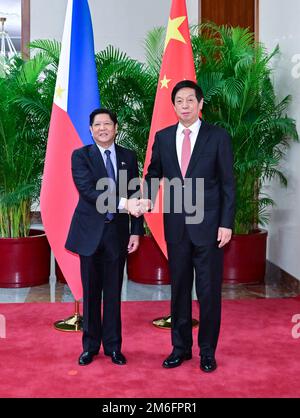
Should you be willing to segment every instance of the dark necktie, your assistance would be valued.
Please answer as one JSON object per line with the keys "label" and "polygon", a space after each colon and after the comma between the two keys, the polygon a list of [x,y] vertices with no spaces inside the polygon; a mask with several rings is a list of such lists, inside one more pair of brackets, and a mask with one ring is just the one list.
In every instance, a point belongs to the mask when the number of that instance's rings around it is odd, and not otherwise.
{"label": "dark necktie", "polygon": [[[115,173],[113,165],[110,157],[111,151],[109,150],[105,150],[106,158],[106,170],[109,178],[113,180],[113,184],[115,185]],[[114,217],[114,214],[112,213],[107,212],[106,216],[106,220],[107,220],[111,221]]]}

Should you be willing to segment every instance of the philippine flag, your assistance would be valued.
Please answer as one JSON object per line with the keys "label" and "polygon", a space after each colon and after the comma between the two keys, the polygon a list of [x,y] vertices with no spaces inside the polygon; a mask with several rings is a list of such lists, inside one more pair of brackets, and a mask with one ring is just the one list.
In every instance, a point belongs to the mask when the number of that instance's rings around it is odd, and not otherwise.
{"label": "philippine flag", "polygon": [[89,114],[100,105],[94,50],[93,30],[89,8],[87,0],[68,0],[64,30],[52,111],[48,139],[43,178],[40,199],[42,221],[52,250],[60,268],[69,285],[76,301],[82,297],[79,256],[71,253],[64,248],[73,213],[78,200],[78,193],[73,182],[71,171],[71,155],[74,149],[93,143],[89,128]]}

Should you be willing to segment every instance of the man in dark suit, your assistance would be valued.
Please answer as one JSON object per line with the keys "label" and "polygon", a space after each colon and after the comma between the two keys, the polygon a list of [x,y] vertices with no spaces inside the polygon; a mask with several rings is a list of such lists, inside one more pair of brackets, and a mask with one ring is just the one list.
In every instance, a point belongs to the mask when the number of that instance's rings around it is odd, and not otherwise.
{"label": "man in dark suit", "polygon": [[[224,129],[209,124],[198,118],[203,106],[203,94],[201,88],[193,81],[185,80],[177,83],[172,92],[172,100],[179,122],[156,133],[151,160],[145,179],[144,199],[140,201],[141,211],[150,210],[155,200],[157,188],[150,186],[152,180],[164,178],[170,181],[178,177],[180,187],[164,192],[164,199],[168,201],[169,212],[164,211],[164,230],[166,239],[171,280],[171,330],[173,350],[171,354],[163,363],[164,368],[173,368],[192,358],[192,312],[191,295],[195,269],[196,291],[200,306],[200,324],[198,336],[198,342],[201,357],[200,368],[206,372],[214,371],[217,366],[215,355],[219,333],[221,314],[221,290],[223,259],[223,247],[231,238],[234,215],[234,203],[235,195],[234,188],[233,159],[230,137]],[[194,220],[183,203],[182,210],[176,210],[180,198],[195,208]],[[202,209],[197,206],[202,199],[204,204],[203,217],[196,214]],[[201,190],[199,179],[204,179],[204,190]]]}
{"label": "man in dark suit", "polygon": [[[88,365],[99,351],[102,342],[105,355],[111,356],[113,363],[121,365],[126,364],[126,359],[121,351],[121,315],[120,306],[122,281],[126,254],[133,252],[139,247],[139,235],[143,234],[143,218],[131,217],[130,230],[129,235],[129,218],[128,213],[135,214],[137,198],[130,199],[134,191],[127,188],[131,179],[138,178],[138,167],[135,153],[114,143],[118,127],[116,115],[109,110],[102,108],[92,112],[90,116],[90,128],[95,144],[82,147],[74,151],[72,157],[72,171],[73,179],[79,193],[79,200],[73,216],[66,244],[66,249],[79,254],[83,292],[83,352],[79,358],[79,365]],[[119,184],[126,185],[122,195],[118,195]],[[103,320],[101,320],[101,304],[103,292]],[[104,193],[107,198],[102,200]]]}

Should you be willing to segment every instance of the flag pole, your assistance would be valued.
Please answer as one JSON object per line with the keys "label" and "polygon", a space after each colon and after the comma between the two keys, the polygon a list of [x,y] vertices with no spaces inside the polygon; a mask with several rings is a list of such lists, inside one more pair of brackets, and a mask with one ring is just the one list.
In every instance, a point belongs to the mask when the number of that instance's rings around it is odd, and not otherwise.
{"label": "flag pole", "polygon": [[[53,325],[55,329],[62,331],[73,331],[77,332],[82,330],[82,325],[83,319],[81,315],[80,317],[79,301],[75,300],[74,314],[66,319],[56,321]],[[55,302],[55,287],[57,282],[56,265],[55,258],[52,250],[51,249],[50,264],[50,276],[49,280],[50,286],[50,294],[51,302]]]}
{"label": "flag pole", "polygon": [[80,302],[76,300],[75,303],[74,310],[74,314],[66,319],[56,321],[54,324],[55,329],[60,331],[71,332],[77,332],[82,331],[82,328],[83,318],[80,314],[80,310],[79,307]]}
{"label": "flag pole", "polygon": [[[170,330],[171,328],[171,315],[168,315],[168,316],[157,318],[152,321],[152,324],[156,327],[161,329],[165,329]],[[199,321],[193,318],[192,319],[192,327],[198,327],[199,323]]]}
{"label": "flag pole", "polygon": [[[156,327],[161,329],[165,329],[170,330],[172,325],[171,319],[171,315],[167,315],[167,316],[155,318],[152,322],[152,324]],[[192,327],[198,327],[199,323],[199,321],[194,318],[192,318]],[[193,295],[195,292],[195,284],[194,282],[193,291]]]}

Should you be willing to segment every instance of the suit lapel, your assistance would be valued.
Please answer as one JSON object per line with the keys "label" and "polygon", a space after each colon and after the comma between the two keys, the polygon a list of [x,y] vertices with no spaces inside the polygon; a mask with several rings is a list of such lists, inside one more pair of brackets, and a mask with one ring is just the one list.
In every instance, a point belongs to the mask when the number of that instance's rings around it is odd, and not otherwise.
{"label": "suit lapel", "polygon": [[[125,162],[121,161],[122,157],[122,151],[120,147],[116,144],[115,145],[116,157],[117,167],[117,171],[122,170],[120,169],[124,169],[123,165],[124,163]],[[118,178],[118,174],[117,172],[117,176]]]}
{"label": "suit lapel", "polygon": [[94,169],[97,174],[97,179],[108,176],[107,175],[106,168],[100,151],[96,144],[93,144],[90,149],[90,153],[92,164],[93,162]]}
{"label": "suit lapel", "polygon": [[196,141],[186,173],[186,177],[190,177],[189,176],[193,168],[197,162],[198,160],[198,155],[202,152],[203,148],[204,148],[209,136],[209,125],[205,122],[202,119],[201,124],[201,125]]}
{"label": "suit lapel", "polygon": [[127,161],[123,161],[124,159],[122,155],[122,150],[115,142],[116,160],[117,167],[116,180],[116,184],[118,188],[119,178],[119,171],[121,170],[125,170],[128,168],[126,162]]}
{"label": "suit lapel", "polygon": [[169,148],[170,150],[171,158],[174,164],[174,168],[179,176],[182,178],[182,175],[180,165],[178,159],[176,144],[176,135],[178,124],[177,122],[177,124],[171,127],[170,130],[169,139],[170,137],[170,144]]}

